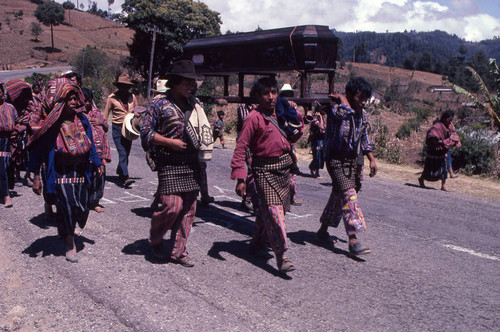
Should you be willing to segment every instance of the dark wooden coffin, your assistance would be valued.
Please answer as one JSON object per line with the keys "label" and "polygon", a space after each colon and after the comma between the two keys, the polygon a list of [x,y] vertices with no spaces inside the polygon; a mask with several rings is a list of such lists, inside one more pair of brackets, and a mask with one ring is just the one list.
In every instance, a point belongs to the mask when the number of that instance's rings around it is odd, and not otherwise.
{"label": "dark wooden coffin", "polygon": [[334,71],[336,64],[338,39],[327,26],[313,25],[300,26],[235,34],[209,38],[196,39],[192,40],[185,45],[182,58],[192,60],[196,67],[197,72],[210,75],[225,75],[233,73],[273,73],[285,71],[298,70],[310,72],[325,72]]}

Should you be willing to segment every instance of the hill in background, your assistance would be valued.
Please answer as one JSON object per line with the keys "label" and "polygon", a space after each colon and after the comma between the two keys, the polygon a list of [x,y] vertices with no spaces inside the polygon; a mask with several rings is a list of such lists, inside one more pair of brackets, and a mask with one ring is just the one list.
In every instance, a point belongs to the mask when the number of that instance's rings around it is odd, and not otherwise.
{"label": "hill in background", "polygon": [[[43,33],[38,37],[39,41],[35,42],[35,36],[31,34],[31,22],[38,22],[34,15],[37,5],[27,0],[0,0],[0,21],[1,25],[0,36],[0,66],[8,65],[13,69],[20,69],[30,67],[41,67],[51,65],[68,64],[80,50],[88,45],[96,47],[106,52],[109,57],[116,60],[123,56],[128,56],[128,49],[126,44],[131,41],[133,31],[116,22],[110,21],[94,15],[76,10],[66,11],[66,22],[62,25],[54,26],[54,41],[55,51],[51,52],[50,28],[42,25]],[[14,14],[22,10],[23,14],[17,19]]]}
{"label": "hill in background", "polygon": [[342,32],[334,30],[334,33],[342,40],[339,58],[348,61],[365,62],[378,63],[393,66],[404,67],[406,62],[413,59],[415,54],[421,54],[425,52],[432,54],[434,64],[447,61],[454,56],[461,56],[460,51],[461,47],[465,47],[463,56],[469,59],[478,52],[484,52],[487,58],[493,58],[500,59],[500,38],[485,40],[478,42],[468,42],[458,37],[439,30],[428,32],[422,32],[410,31],[390,33],[362,32],[350,33],[352,32]]}

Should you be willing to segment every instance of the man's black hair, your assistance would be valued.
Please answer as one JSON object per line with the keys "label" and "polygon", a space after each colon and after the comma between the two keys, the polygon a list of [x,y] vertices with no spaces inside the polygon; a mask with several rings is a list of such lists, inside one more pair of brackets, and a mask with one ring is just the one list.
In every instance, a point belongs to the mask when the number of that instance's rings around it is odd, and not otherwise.
{"label": "man's black hair", "polygon": [[63,75],[64,78],[71,79],[71,78],[76,77],[76,79],[78,83],[78,85],[80,85],[82,84],[82,80],[81,76],[77,73],[72,71],[73,72],[66,73],[68,74]]}
{"label": "man's black hair", "polygon": [[88,88],[85,87],[81,88],[83,94],[86,100],[93,100],[93,94],[91,90]]}
{"label": "man's black hair", "polygon": [[353,96],[357,94],[358,92],[362,92],[362,96],[371,96],[372,92],[372,88],[370,84],[362,77],[355,77],[350,80],[347,84],[345,89],[347,97],[348,96]]}
{"label": "man's black hair", "polygon": [[173,88],[178,85],[181,84],[184,78],[184,77],[177,75],[170,75],[168,78],[166,85],[167,87],[172,89]]}
{"label": "man's black hair", "polygon": [[278,83],[275,78],[269,77],[263,77],[261,78],[255,82],[251,90],[250,95],[252,97],[256,97],[256,95],[262,93],[265,89],[270,88],[276,88],[277,91],[278,89]]}
{"label": "man's black hair", "polygon": [[440,122],[442,122],[446,119],[450,117],[454,117],[455,115],[454,111],[452,110],[447,110],[442,113],[440,118]]}
{"label": "man's black hair", "polygon": [[221,115],[225,115],[225,112],[223,110],[219,110],[218,112],[217,110],[217,115],[220,116]]}

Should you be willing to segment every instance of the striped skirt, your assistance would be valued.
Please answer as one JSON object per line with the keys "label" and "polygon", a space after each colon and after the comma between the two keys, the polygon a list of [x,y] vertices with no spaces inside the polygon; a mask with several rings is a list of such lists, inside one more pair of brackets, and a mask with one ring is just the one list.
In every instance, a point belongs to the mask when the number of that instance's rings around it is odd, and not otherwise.
{"label": "striped skirt", "polygon": [[71,166],[67,166],[62,170],[56,170],[57,181],[56,188],[56,198],[55,203],[57,212],[56,216],[58,224],[58,235],[63,238],[69,235],[74,235],[75,228],[77,224],[83,229],[87,221],[89,213],[88,204],[88,189],[85,180],[85,174],[81,167]]}
{"label": "striped skirt", "polygon": [[0,138],[0,198],[5,198],[3,197],[9,196],[9,172],[10,168],[11,160],[9,145],[9,138]]}
{"label": "striped skirt", "polygon": [[92,182],[89,189],[89,205],[88,203],[89,208],[94,208],[98,205],[101,198],[103,197],[105,184],[105,172],[101,175],[100,176],[96,168],[94,166],[94,170],[92,174]]}

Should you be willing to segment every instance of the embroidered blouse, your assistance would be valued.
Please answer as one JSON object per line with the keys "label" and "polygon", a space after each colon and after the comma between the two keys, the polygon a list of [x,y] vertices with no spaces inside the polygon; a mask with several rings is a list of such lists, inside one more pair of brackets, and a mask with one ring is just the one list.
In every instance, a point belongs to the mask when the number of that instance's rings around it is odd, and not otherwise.
{"label": "embroidered blouse", "polygon": [[16,124],[18,121],[18,114],[14,106],[11,104],[5,102],[0,105],[0,137],[9,137],[11,132],[14,131]]}

